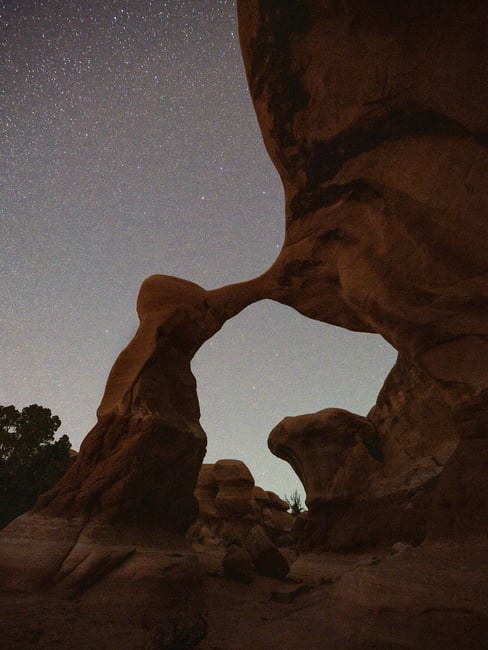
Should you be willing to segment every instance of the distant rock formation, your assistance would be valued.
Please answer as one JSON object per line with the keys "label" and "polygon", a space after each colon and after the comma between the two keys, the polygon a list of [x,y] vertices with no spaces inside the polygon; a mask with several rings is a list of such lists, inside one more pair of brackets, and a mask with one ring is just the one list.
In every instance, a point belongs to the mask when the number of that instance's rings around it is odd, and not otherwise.
{"label": "distant rock formation", "polygon": [[273,541],[278,542],[285,541],[289,538],[289,534],[293,527],[295,518],[289,511],[290,505],[287,501],[282,499],[274,492],[265,490],[259,486],[255,486],[253,493],[254,498],[260,512],[262,526]]}
{"label": "distant rock formation", "polygon": [[[356,448],[358,442],[365,440],[373,440],[376,433],[370,422],[364,417],[357,416],[341,409],[327,409],[313,414],[285,418],[271,433],[268,440],[269,447],[274,454],[288,461],[302,481],[306,491],[308,509],[317,510],[333,497],[328,495],[337,493],[336,482],[337,473],[342,469],[352,450]],[[357,491],[361,490],[361,479],[359,475],[354,485],[341,484],[338,497],[343,499],[351,495],[343,493],[343,489]],[[367,466],[367,450],[364,442],[360,448],[363,452],[360,463],[365,469],[365,477],[369,474]]]}
{"label": "distant rock formation", "polygon": [[249,555],[257,571],[260,575],[273,577],[284,580],[290,569],[288,561],[284,555],[271,541],[261,526],[256,525],[249,533],[244,542],[244,548]]}
{"label": "distant rock formation", "polygon": [[252,474],[244,463],[238,460],[222,459],[213,464],[203,464],[199,475],[195,492],[199,505],[199,516],[188,533],[203,542],[209,539],[223,540],[226,544],[233,542],[242,545],[252,528],[260,524],[273,540],[290,533],[294,522],[293,516],[288,512],[289,505],[275,494],[256,486]]}

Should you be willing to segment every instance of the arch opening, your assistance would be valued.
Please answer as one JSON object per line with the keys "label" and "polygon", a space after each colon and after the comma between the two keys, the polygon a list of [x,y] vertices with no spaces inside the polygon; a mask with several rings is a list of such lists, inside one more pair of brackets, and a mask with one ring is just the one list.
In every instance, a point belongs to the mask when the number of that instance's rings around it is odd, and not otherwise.
{"label": "arch opening", "polygon": [[223,458],[234,458],[244,461],[254,476],[256,484],[281,496],[289,495],[296,489],[303,493],[303,486],[289,465],[271,454],[267,446],[267,437],[274,426],[286,416],[310,413],[329,407],[343,408],[361,415],[366,415],[375,402],[378,393],[396,358],[396,351],[379,335],[354,332],[306,318],[291,308],[269,300],[264,300],[250,306],[227,322],[217,334],[203,345],[192,361],[192,369],[196,379],[201,411],[201,423],[208,436],[207,454],[204,462],[211,463]]}

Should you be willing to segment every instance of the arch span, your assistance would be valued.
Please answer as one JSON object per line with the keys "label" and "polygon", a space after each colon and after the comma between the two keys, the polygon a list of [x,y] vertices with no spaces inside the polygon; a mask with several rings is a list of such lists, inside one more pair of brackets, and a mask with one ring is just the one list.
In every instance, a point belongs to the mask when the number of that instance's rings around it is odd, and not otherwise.
{"label": "arch span", "polygon": [[201,412],[201,423],[208,436],[206,462],[213,462],[221,458],[236,458],[245,462],[255,477],[256,483],[281,495],[303,487],[289,465],[271,455],[266,442],[269,432],[285,416],[317,411],[327,406],[341,407],[365,415],[373,405],[384,380],[394,363],[397,352],[378,335],[353,332],[307,318],[287,306],[268,300],[263,300],[248,307],[226,323],[221,330],[202,346],[191,363],[196,379]]}

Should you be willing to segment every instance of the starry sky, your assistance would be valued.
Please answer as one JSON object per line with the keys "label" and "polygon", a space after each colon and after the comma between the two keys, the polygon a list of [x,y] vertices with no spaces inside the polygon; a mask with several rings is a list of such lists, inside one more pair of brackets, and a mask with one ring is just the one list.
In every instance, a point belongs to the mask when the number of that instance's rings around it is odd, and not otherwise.
{"label": "starry sky", "polygon": [[[249,95],[239,48],[234,0],[101,0],[93,3],[82,0],[0,0],[1,57],[0,222],[0,328],[3,346],[0,382],[0,404],[21,408],[34,402],[48,407],[63,420],[60,433],[67,433],[76,449],[95,422],[95,415],[111,365],[137,329],[135,302],[142,279],[154,273],[176,275],[198,283],[208,289],[258,276],[274,261],[284,238],[284,209],[281,182],[265,151]],[[366,415],[395,359],[395,352],[380,336],[354,333],[307,319],[283,305],[265,301],[247,308],[201,348],[193,362],[202,412],[201,422],[209,438],[206,462],[235,457],[247,463],[258,484],[283,496],[302,486],[290,467],[267,451],[267,435],[283,417],[336,406]]]}

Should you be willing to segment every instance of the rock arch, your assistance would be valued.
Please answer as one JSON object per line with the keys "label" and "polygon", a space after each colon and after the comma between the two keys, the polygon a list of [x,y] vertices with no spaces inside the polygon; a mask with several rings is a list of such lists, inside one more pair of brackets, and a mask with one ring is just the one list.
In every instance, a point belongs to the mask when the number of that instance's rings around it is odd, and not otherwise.
{"label": "rock arch", "polygon": [[196,378],[201,409],[201,423],[208,435],[206,463],[222,458],[238,458],[245,461],[261,485],[282,495],[289,494],[296,488],[302,491],[300,480],[289,465],[266,451],[266,436],[283,416],[318,410],[329,404],[365,414],[369,411],[386,375],[395,362],[394,350],[378,335],[354,332],[308,319],[287,306],[266,299],[250,306],[225,324],[223,328],[197,352],[192,362],[192,368]]}
{"label": "rock arch", "polygon": [[[85,593],[95,606],[126,607],[135,598],[143,611],[159,612],[169,605],[160,584],[187,580],[196,567],[173,536],[183,531],[194,509],[193,489],[204,446],[189,362],[196,349],[230,318],[247,305],[264,298],[280,301],[312,318],[354,330],[379,333],[399,351],[400,361],[391,377],[398,397],[407,399],[411,373],[418,374],[424,386],[450,414],[460,442],[441,473],[428,518],[427,539],[486,542],[488,522],[488,320],[487,125],[486,40],[482,32],[486,8],[481,0],[453,3],[400,2],[389,12],[378,2],[238,0],[240,39],[250,90],[267,149],[282,178],[285,190],[287,228],[284,246],[273,266],[260,278],[210,291],[176,279],[152,278],[142,287],[140,331],[114,367],[101,408],[99,421],[86,440],[76,464],[54,490],[41,498],[33,512],[14,521],[0,535],[2,585],[18,589],[52,588],[69,595]],[[341,583],[343,601],[359,603],[376,582],[365,580],[366,591],[352,584],[358,574]],[[427,593],[429,610],[453,612],[441,595],[438,608]],[[379,403],[376,415],[379,432],[389,421]],[[166,485],[154,491],[155,478],[166,472]],[[461,576],[454,592],[466,587],[466,578]],[[467,624],[457,638],[464,640]]]}

